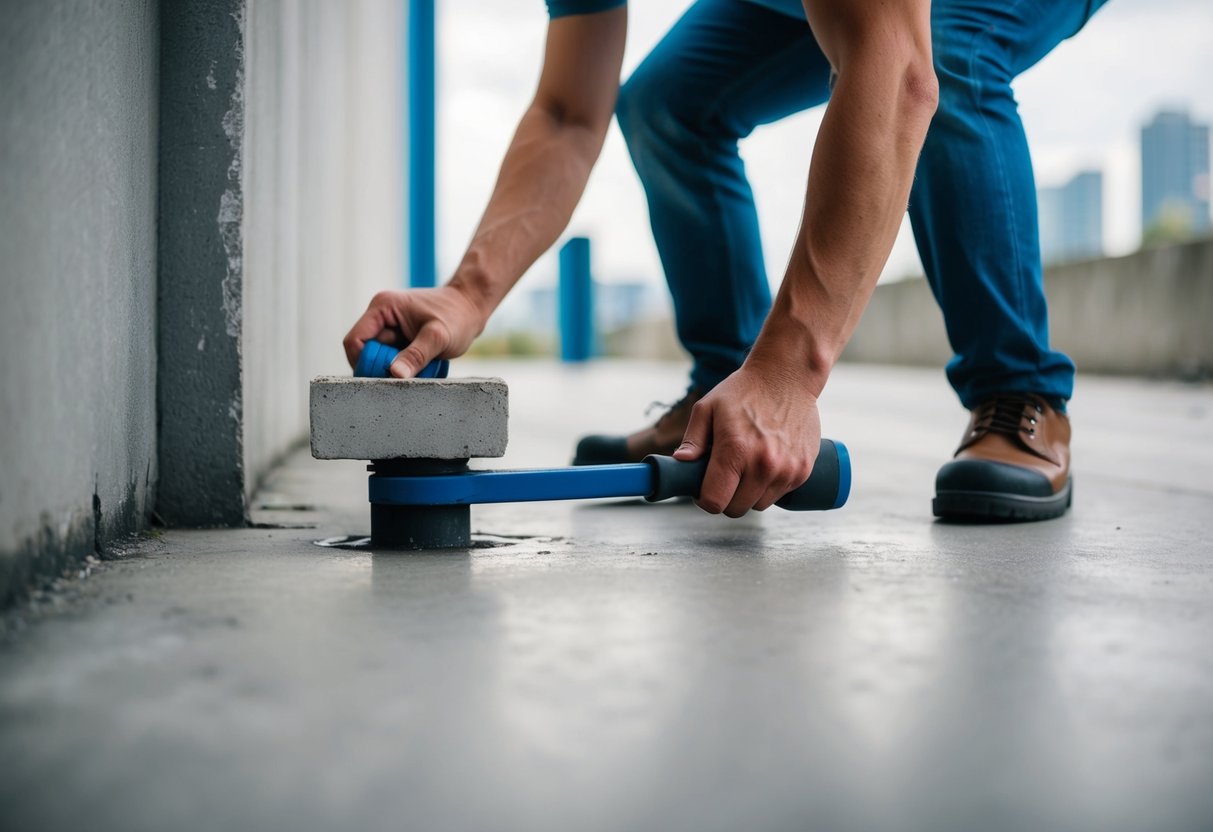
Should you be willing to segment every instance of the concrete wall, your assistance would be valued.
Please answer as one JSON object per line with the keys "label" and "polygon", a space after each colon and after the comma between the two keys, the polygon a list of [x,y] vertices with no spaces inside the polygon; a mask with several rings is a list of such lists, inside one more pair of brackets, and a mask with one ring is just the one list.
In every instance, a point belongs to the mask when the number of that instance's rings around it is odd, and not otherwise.
{"label": "concrete wall", "polygon": [[1080,262],[1053,268],[1047,275],[1052,337],[1058,347],[1073,356],[1081,371],[1187,377],[1213,377],[1213,238],[1198,242],[1151,248],[1127,257]]}
{"label": "concrete wall", "polygon": [[244,0],[163,0],[160,33],[160,73],[158,353],[159,470],[157,513],[171,525],[232,525],[244,522],[241,377],[243,274],[243,155],[245,95]]}
{"label": "concrete wall", "polygon": [[33,575],[50,575],[123,533],[143,528],[151,514],[178,526],[244,524],[248,498],[267,469],[286,449],[306,439],[307,380],[315,374],[347,372],[339,340],[377,287],[400,285],[403,269],[402,0],[0,0],[0,367],[0,606],[18,596]]}
{"label": "concrete wall", "polygon": [[141,526],[156,482],[155,350],[157,71],[157,9],[154,0],[28,0],[0,4],[0,363],[0,603],[10,599],[32,572],[54,573],[67,561],[103,547],[113,536]]}
{"label": "concrete wall", "polygon": [[403,272],[404,192],[403,74],[401,44],[404,32],[402,0],[306,1],[250,0],[247,13],[247,66],[244,152],[243,455],[245,492],[249,495],[275,460],[307,436],[307,383],[315,374],[349,373],[340,340],[377,289],[401,285]]}
{"label": "concrete wall", "polygon": [[[1052,342],[1073,357],[1082,372],[1193,378],[1213,377],[1213,238],[1182,244],[1153,248],[1124,257],[1092,260],[1051,267],[1046,274],[1046,291],[1049,299]],[[880,285],[842,359],[847,361],[943,367],[953,355],[944,330],[942,315],[924,279],[916,279]],[[604,336],[607,354],[612,356],[688,361],[677,341],[671,319],[644,321]]]}
{"label": "concrete wall", "polygon": [[[1045,280],[1049,303],[1051,339],[1054,345],[1071,356],[1083,372],[1189,377],[1213,376],[1213,238],[1188,243],[1147,249],[1125,257],[1085,261],[1049,268]],[[952,357],[939,311],[924,279],[879,286],[844,356],[844,360],[941,366]]]}
{"label": "concrete wall", "polygon": [[952,355],[945,332],[942,315],[925,279],[919,278],[878,285],[852,339],[844,351],[843,360],[865,362],[935,366],[943,367]]}
{"label": "concrete wall", "polygon": [[401,0],[294,0],[174,0],[164,11],[162,71],[160,353],[161,479],[157,509],[166,522],[184,525],[233,525],[244,521],[248,498],[273,463],[307,436],[307,380],[318,374],[346,372],[340,340],[377,287],[399,285],[403,268],[402,93],[401,46],[404,29]]}

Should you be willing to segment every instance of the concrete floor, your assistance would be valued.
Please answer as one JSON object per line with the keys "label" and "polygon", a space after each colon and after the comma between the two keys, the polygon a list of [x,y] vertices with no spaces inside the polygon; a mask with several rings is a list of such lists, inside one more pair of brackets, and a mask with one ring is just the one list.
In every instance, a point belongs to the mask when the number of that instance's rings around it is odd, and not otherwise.
{"label": "concrete floor", "polygon": [[[933,523],[929,508],[934,471],[950,452],[966,420],[938,373],[844,365],[822,402],[826,434],[849,443],[855,462],[855,491],[845,510],[821,514],[766,513],[736,521],[706,516],[689,504],[569,503],[474,508],[473,528],[509,545],[447,553],[399,554],[319,548],[314,539],[367,531],[365,473],[358,464],[316,462],[300,454],[274,473],[255,501],[257,529],[171,532],[142,544],[38,605],[52,612],[11,614],[8,643],[0,652],[0,811],[5,829],[830,830],[1210,830],[1213,819],[1213,387],[1083,378],[1075,402],[1076,504],[1064,519],[1031,525],[980,527]],[[511,446],[500,467],[563,465],[581,431],[635,427],[649,400],[678,398],[681,373],[675,366],[599,364],[575,370],[530,363],[488,367],[512,386]]]}

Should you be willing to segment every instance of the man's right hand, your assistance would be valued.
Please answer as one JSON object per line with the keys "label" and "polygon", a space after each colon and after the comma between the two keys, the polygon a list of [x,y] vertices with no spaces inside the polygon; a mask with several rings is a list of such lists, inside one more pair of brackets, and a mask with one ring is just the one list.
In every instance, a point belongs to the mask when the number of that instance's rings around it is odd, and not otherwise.
{"label": "man's right hand", "polygon": [[366,342],[372,339],[395,346],[407,345],[394,360],[389,370],[391,376],[398,378],[412,378],[434,358],[455,358],[463,354],[484,328],[486,317],[464,293],[450,285],[438,288],[382,291],[375,295],[367,309],[344,338],[344,348],[351,367],[355,366]]}
{"label": "man's right hand", "polygon": [[343,341],[348,361],[354,367],[367,340],[375,339],[404,349],[389,368],[392,377],[412,378],[434,358],[454,358],[464,353],[486,324],[489,315],[535,260],[557,240],[582,195],[590,172],[601,150],[614,111],[627,26],[626,5],[604,11],[558,17],[549,24],[542,71],[535,97],[521,119],[504,158],[492,196],[468,248],[447,285],[442,288],[379,292]]}

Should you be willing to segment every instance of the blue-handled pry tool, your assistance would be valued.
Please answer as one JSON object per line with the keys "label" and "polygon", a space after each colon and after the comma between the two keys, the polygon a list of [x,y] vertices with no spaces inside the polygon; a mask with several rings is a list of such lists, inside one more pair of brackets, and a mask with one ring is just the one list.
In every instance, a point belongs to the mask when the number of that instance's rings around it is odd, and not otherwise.
{"label": "blue-handled pry tool", "polygon": [[[373,505],[428,506],[566,500],[638,496],[653,502],[676,497],[697,497],[707,468],[707,457],[688,463],[667,456],[650,455],[641,463],[580,466],[553,469],[461,471],[456,473],[372,476],[368,494]],[[777,501],[776,505],[789,510],[828,510],[840,508],[848,499],[850,487],[850,455],[842,443],[824,439],[812,473],[806,482]]]}
{"label": "blue-handled pry tool", "polygon": [[[679,496],[697,497],[708,466],[707,457],[688,463],[667,456],[649,455],[642,463],[577,466],[569,468],[524,470],[468,470],[466,460],[401,459],[372,461],[369,488],[372,520],[370,537],[374,546],[396,548],[464,548],[470,545],[470,504],[624,497],[639,496],[653,502]],[[807,481],[775,503],[788,510],[829,510],[843,507],[849,496],[851,484],[851,460],[845,444],[823,438],[812,474]],[[366,377],[388,377],[387,370],[399,350],[372,340],[366,343],[354,375]],[[436,360],[426,367],[418,378],[446,378],[450,364],[445,360]]]}

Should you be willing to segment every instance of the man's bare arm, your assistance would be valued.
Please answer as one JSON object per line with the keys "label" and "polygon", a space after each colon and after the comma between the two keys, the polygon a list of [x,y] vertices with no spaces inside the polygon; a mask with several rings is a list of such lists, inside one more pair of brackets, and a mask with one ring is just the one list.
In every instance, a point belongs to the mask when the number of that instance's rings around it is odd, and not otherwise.
{"label": "man's bare arm", "polygon": [[751,508],[762,510],[809,476],[821,436],[816,401],[867,303],[890,252],[905,211],[917,158],[937,102],[937,84],[932,66],[929,0],[804,0],[810,26],[838,76],[813,152],[801,229],[773,309],[744,366],[698,404],[677,457],[695,459],[711,445],[712,457],[699,502],[705,510],[739,516]]}
{"label": "man's bare arm", "polygon": [[[906,208],[917,159],[937,102],[938,88],[932,63],[929,0],[804,0],[809,23],[838,76],[813,152],[802,226],[767,329],[755,348],[762,360],[770,350],[786,356],[789,349],[797,350],[794,360],[809,369],[814,394],[819,393],[859,319],[892,248]],[[796,337],[778,337],[787,327]]]}
{"label": "man's bare arm", "polygon": [[622,7],[605,12],[557,18],[549,23],[543,68],[534,99],[522,117],[503,160],[492,195],[467,250],[450,281],[439,289],[380,292],[345,338],[345,351],[352,366],[368,338],[411,342],[391,366],[394,376],[411,377],[435,357],[454,357],[463,353],[483,328],[489,316],[530,265],[559,238],[582,194],[591,170],[600,153],[616,102],[626,30],[626,9]]}

